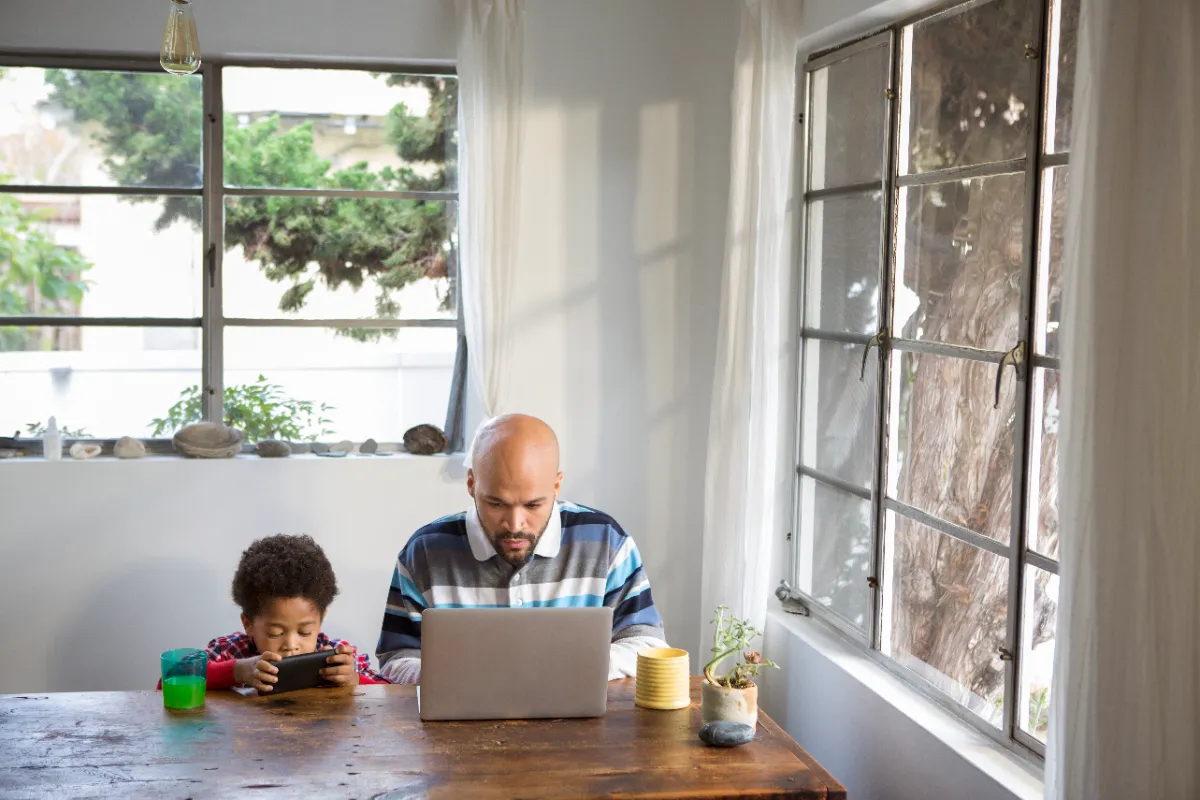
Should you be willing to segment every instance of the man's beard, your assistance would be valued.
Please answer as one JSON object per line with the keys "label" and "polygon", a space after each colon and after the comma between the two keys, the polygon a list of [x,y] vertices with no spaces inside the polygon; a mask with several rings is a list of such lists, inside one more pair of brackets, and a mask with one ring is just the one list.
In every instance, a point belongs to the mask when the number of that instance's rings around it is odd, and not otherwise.
{"label": "man's beard", "polygon": [[[516,569],[520,569],[532,560],[535,549],[550,522],[550,517],[548,517],[540,532],[536,535],[524,532],[494,534],[485,527],[484,530],[500,557]],[[528,543],[528,547],[521,553],[507,553],[499,546],[506,541],[524,541]],[[477,517],[482,524],[483,517],[479,513],[477,507]]]}

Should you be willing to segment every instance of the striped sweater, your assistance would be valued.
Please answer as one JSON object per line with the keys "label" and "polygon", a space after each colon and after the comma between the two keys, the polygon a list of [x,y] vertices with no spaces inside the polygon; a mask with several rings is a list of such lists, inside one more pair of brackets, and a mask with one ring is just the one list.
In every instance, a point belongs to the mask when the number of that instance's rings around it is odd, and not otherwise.
{"label": "striped sweater", "polygon": [[376,654],[383,674],[396,683],[419,683],[422,612],[428,608],[558,607],[605,606],[613,607],[613,629],[609,680],[635,675],[637,651],[647,647],[665,647],[662,619],[655,608],[648,579],[634,541],[611,516],[589,508],[560,501],[529,562],[518,571],[499,556],[483,530],[474,509],[433,522],[415,533],[399,554],[392,579]]}

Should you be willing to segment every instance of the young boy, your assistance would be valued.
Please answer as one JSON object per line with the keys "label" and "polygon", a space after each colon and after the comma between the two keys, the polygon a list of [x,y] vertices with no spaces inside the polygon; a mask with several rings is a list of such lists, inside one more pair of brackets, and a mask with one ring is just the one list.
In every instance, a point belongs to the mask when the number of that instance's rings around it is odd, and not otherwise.
{"label": "young boy", "polygon": [[338,592],[334,571],[320,546],[309,536],[274,535],[254,541],[242,555],[232,582],[233,600],[242,608],[241,621],[245,631],[212,640],[208,646],[207,689],[222,689],[241,684],[268,693],[277,680],[275,662],[289,656],[327,650],[331,652],[322,674],[327,682],[339,687],[390,682],[370,668],[368,654],[357,655],[354,646],[319,631],[327,609]]}

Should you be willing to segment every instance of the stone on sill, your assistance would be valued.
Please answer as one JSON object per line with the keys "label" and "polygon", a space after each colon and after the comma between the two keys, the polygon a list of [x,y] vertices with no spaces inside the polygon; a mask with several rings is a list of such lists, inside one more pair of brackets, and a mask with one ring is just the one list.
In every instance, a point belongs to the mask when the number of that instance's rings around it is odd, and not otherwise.
{"label": "stone on sill", "polygon": [[244,438],[240,430],[216,422],[204,422],[186,426],[176,433],[172,440],[173,449],[188,458],[231,458],[241,452]]}
{"label": "stone on sill", "polygon": [[265,440],[257,443],[256,448],[257,455],[263,458],[281,458],[290,456],[291,452],[290,446],[285,442],[274,440]]}
{"label": "stone on sill", "polygon": [[314,442],[310,446],[310,452],[317,455],[328,453],[330,450],[330,446],[324,443]]}
{"label": "stone on sill", "polygon": [[403,444],[408,453],[419,455],[431,455],[445,452],[448,443],[445,435],[442,430],[432,424],[421,424],[410,429],[403,435]]}
{"label": "stone on sill", "polygon": [[97,444],[89,444],[78,442],[69,447],[69,455],[76,460],[84,460],[92,458],[99,455],[103,448]]}
{"label": "stone on sill", "polygon": [[114,455],[119,459],[136,459],[144,457],[147,451],[143,443],[139,440],[129,437],[123,437],[118,439],[114,446]]}
{"label": "stone on sill", "polygon": [[333,445],[329,448],[330,452],[337,453],[347,454],[353,451],[354,447],[354,443],[348,440],[344,440]]}
{"label": "stone on sill", "polygon": [[360,453],[365,454],[375,454],[378,450],[378,443],[372,437],[363,443],[360,448]]}

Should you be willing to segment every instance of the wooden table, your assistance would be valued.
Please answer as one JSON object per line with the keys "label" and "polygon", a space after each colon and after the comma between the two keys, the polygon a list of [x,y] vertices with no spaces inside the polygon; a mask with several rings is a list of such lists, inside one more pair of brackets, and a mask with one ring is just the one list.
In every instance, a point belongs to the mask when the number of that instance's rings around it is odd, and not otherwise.
{"label": "wooden table", "polygon": [[693,680],[691,708],[668,713],[635,708],[633,680],[611,683],[607,717],[587,720],[421,723],[413,687],[389,686],[305,690],[272,698],[244,698],[228,691],[210,694],[203,711],[165,712],[158,692],[73,693],[0,696],[0,797],[207,798],[211,797],[470,798],[716,798],[720,797],[845,798],[845,789],[762,712],[756,742],[731,750],[706,747],[696,738],[700,723],[698,678]]}

